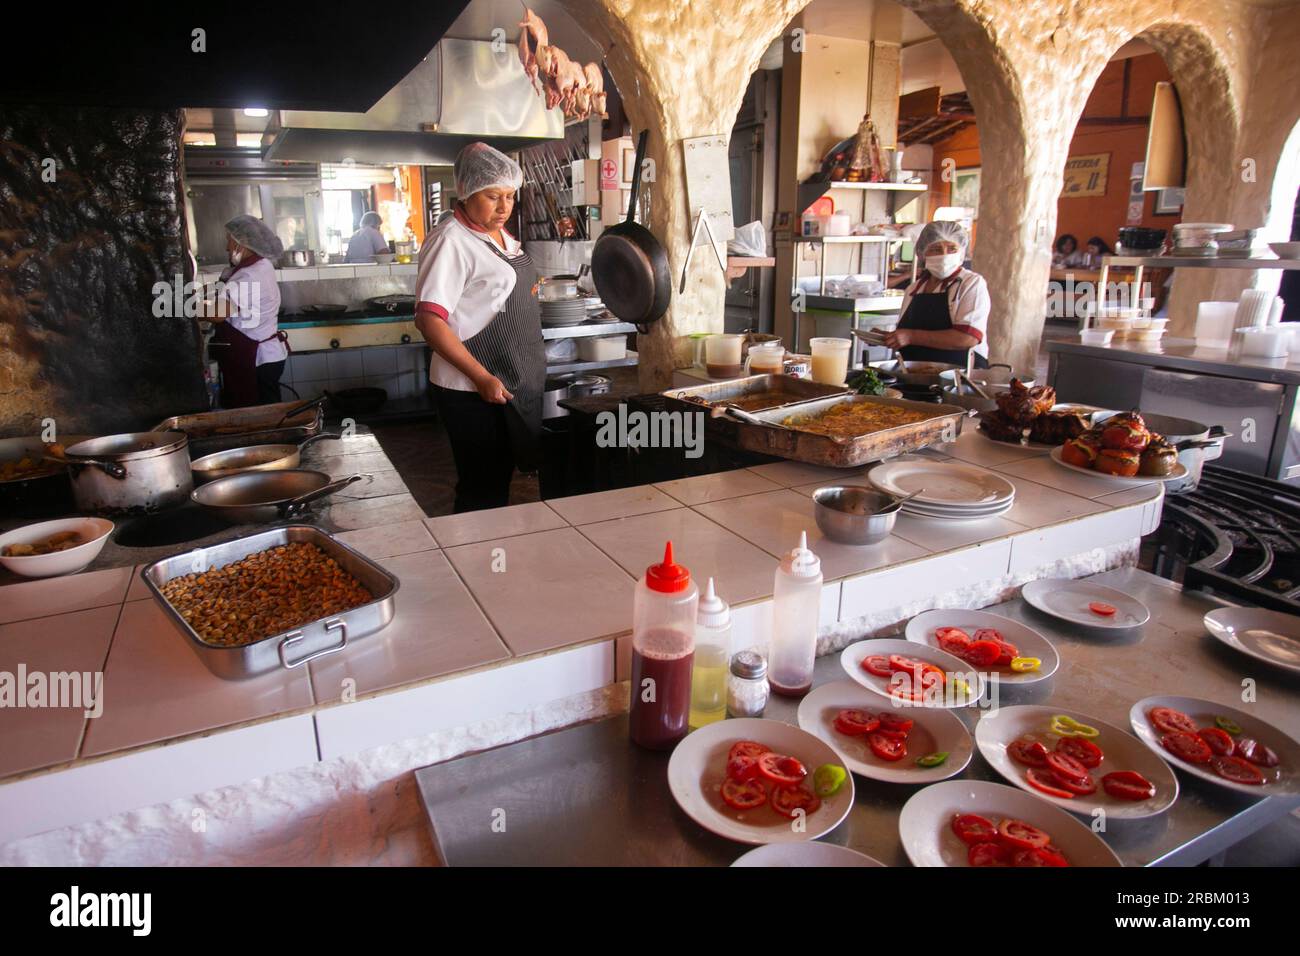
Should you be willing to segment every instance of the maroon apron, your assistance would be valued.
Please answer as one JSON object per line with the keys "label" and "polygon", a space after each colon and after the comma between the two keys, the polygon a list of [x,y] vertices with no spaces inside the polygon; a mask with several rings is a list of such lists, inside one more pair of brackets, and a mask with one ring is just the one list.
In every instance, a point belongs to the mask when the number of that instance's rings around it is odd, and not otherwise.
{"label": "maroon apron", "polygon": [[[220,370],[222,382],[222,407],[227,408],[249,407],[259,404],[259,394],[256,373],[258,348],[262,342],[277,338],[285,343],[287,349],[291,352],[286,331],[280,330],[263,339],[252,339],[233,326],[238,317],[228,317],[224,322],[216,323],[212,342],[218,346],[213,351]],[[222,277],[226,281],[240,269],[236,268]],[[257,259],[252,259],[241,264],[241,269]]]}

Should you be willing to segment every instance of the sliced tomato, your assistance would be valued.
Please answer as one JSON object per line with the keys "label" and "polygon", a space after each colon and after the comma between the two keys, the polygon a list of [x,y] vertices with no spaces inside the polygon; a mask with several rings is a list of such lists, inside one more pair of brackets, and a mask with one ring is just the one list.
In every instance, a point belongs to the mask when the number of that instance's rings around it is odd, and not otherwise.
{"label": "sliced tomato", "polygon": [[1078,737],[1067,737],[1060,740],[1056,746],[1056,751],[1070,756],[1085,767],[1091,769],[1098,767],[1104,759],[1104,753],[1098,746],[1086,738]]}
{"label": "sliced tomato", "polygon": [[978,641],[985,640],[997,642],[1005,640],[1001,633],[997,630],[993,628],[981,628],[976,630],[972,640]]}
{"label": "sliced tomato", "polygon": [[1263,785],[1266,781],[1264,776],[1258,768],[1247,760],[1237,756],[1221,756],[1212,758],[1211,765],[1215,773],[1227,780],[1238,783],[1254,786]]}
{"label": "sliced tomato", "polygon": [[994,663],[994,666],[1009,667],[1014,659],[1020,656],[1019,650],[1015,645],[1005,641],[997,641],[996,643],[1000,649],[1000,654],[998,658]]}
{"label": "sliced tomato", "polygon": [[1055,774],[1065,778],[1082,782],[1089,778],[1088,768],[1078,760],[1068,754],[1058,751],[1048,753],[1045,759],[1046,767]]}
{"label": "sliced tomato", "polygon": [[901,672],[891,677],[886,691],[890,696],[899,700],[913,702],[920,702],[924,700],[924,689],[919,680],[913,680],[911,675]]}
{"label": "sliced tomato", "polygon": [[756,780],[742,781],[729,778],[722,785],[721,794],[724,801],[728,806],[738,810],[748,810],[760,806],[767,801],[766,791],[762,783]]}
{"label": "sliced tomato", "polygon": [[1050,842],[1050,836],[1044,831],[1024,821],[1013,819],[1003,819],[998,826],[999,838],[1007,845],[1017,849],[1031,849],[1047,846]]}
{"label": "sliced tomato", "polygon": [[1142,801],[1155,796],[1156,786],[1136,771],[1125,770],[1108,773],[1102,779],[1102,785],[1106,793],[1118,799],[1133,801]]}
{"label": "sliced tomato", "polygon": [[889,665],[889,657],[882,655],[875,655],[866,657],[861,661],[861,668],[876,676],[885,677],[891,676],[892,671]]}
{"label": "sliced tomato", "polygon": [[1011,859],[1011,852],[1005,845],[995,842],[985,842],[972,845],[968,851],[968,864],[973,867],[1008,866]]}
{"label": "sliced tomato", "polygon": [[726,770],[727,778],[742,782],[754,779],[759,776],[758,758],[745,754],[738,754],[728,760]]}
{"label": "sliced tomato", "polygon": [[942,650],[959,657],[969,648],[971,641],[970,636],[960,628],[952,627],[942,627],[935,630],[936,641]]}
{"label": "sliced tomato", "polygon": [[1002,649],[998,642],[977,640],[972,642],[965,655],[965,659],[975,667],[990,667],[1002,656]]}
{"label": "sliced tomato", "polygon": [[985,842],[996,842],[998,833],[996,825],[986,818],[977,814],[959,814],[954,817],[951,827],[954,833],[964,842],[969,845]]}
{"label": "sliced tomato", "polygon": [[1088,606],[1089,610],[1100,616],[1109,617],[1114,615],[1118,610],[1115,606],[1102,602],[1090,602]]}
{"label": "sliced tomato", "polygon": [[840,711],[833,720],[833,727],[839,732],[851,736],[861,736],[876,730],[880,724],[879,719],[872,713],[861,710],[846,709]]}
{"label": "sliced tomato", "polygon": [[771,796],[772,808],[777,812],[794,819],[797,810],[803,809],[805,816],[809,816],[818,810],[821,804],[821,800],[804,786],[774,789]]}
{"label": "sliced tomato", "polygon": [[897,672],[917,673],[921,671],[925,662],[901,655],[892,654],[888,656],[888,663],[891,670]]}
{"label": "sliced tomato", "polygon": [[1242,757],[1256,765],[1269,768],[1276,767],[1280,761],[1276,753],[1265,745],[1253,739],[1243,739],[1235,743],[1235,751],[1237,756]]}
{"label": "sliced tomato", "polygon": [[1213,752],[1205,741],[1194,733],[1172,732],[1162,736],[1160,742],[1163,747],[1176,757],[1189,763],[1196,764],[1208,764],[1213,756]]}
{"label": "sliced tomato", "polygon": [[906,735],[910,733],[914,725],[914,721],[886,711],[879,713],[880,725],[880,732],[895,733]]}
{"label": "sliced tomato", "polygon": [[1042,743],[1019,738],[1006,747],[1008,755],[1017,762],[1029,767],[1043,767],[1046,763],[1047,749]]}
{"label": "sliced tomato", "polygon": [[1198,728],[1195,722],[1187,715],[1173,708],[1157,707],[1147,712],[1147,716],[1152,725],[1162,734],[1180,733],[1195,734]]}
{"label": "sliced tomato", "polygon": [[1082,780],[1069,777],[1050,771],[1057,785],[1075,795],[1088,795],[1096,792],[1097,785],[1091,775]]}
{"label": "sliced tomato", "polygon": [[769,752],[758,759],[758,771],[761,776],[779,788],[797,787],[807,775],[807,770],[801,762],[790,756]]}
{"label": "sliced tomato", "polygon": [[896,762],[902,760],[907,754],[906,738],[883,733],[877,732],[868,735],[868,745],[875,756],[885,761]]}
{"label": "sliced tomato", "polygon": [[1011,865],[1015,867],[1069,867],[1068,862],[1065,857],[1044,847],[1030,849],[1018,850],[1012,854]]}
{"label": "sliced tomato", "polygon": [[1065,799],[1072,799],[1075,795],[1068,790],[1060,787],[1051,773],[1041,768],[1029,768],[1026,773],[1027,780],[1030,785],[1041,792],[1050,796]]}
{"label": "sliced tomato", "polygon": [[1219,728],[1203,728],[1197,731],[1197,735],[1209,746],[1214,755],[1223,756],[1232,754],[1237,744],[1227,732]]}
{"label": "sliced tomato", "polygon": [[762,744],[752,741],[741,741],[734,744],[730,749],[728,755],[728,760],[740,755],[751,756],[756,760],[764,754],[769,752],[770,748]]}

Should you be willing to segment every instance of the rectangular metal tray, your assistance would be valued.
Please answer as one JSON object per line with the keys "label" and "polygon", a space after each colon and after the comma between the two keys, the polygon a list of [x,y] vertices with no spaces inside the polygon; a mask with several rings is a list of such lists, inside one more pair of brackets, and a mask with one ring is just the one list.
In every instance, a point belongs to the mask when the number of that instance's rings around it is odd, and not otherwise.
{"label": "rectangular metal tray", "polygon": [[[735,405],[751,412],[800,404],[825,398],[849,394],[848,386],[833,386],[782,374],[763,374],[696,386],[672,389],[661,393],[667,400],[669,407],[681,410],[698,410],[726,405]],[[772,391],[780,400],[758,405],[743,400],[761,394]]]}
{"label": "rectangular metal tray", "polygon": [[744,449],[812,464],[834,467],[853,467],[918,450],[928,445],[957,437],[966,410],[956,406],[883,397],[851,394],[755,413],[756,418],[769,422],[778,422],[794,414],[813,415],[839,404],[869,402],[910,408],[931,415],[927,419],[873,432],[850,439],[837,439],[792,427],[775,427],[734,421],[736,442]]}
{"label": "rectangular metal tray", "polygon": [[[290,526],[261,532],[204,548],[196,549],[153,562],[140,573],[155,600],[185,636],[189,645],[213,674],[227,680],[242,680],[282,668],[291,669],[346,648],[350,642],[381,630],[392,621],[400,581],[388,571],[316,527]],[[374,595],[373,601],[334,616],[319,618],[295,629],[270,636],[240,647],[223,647],[204,642],[160,591],[161,586],[175,577],[225,566],[250,555],[279,545],[307,542],[318,546]]]}
{"label": "rectangular metal tray", "polygon": [[319,406],[307,409],[281,423],[284,413],[303,403],[295,401],[242,408],[172,416],[155,425],[152,431],[180,431],[188,434],[191,459],[224,450],[262,444],[281,444],[298,443],[317,434],[323,429],[324,413]]}

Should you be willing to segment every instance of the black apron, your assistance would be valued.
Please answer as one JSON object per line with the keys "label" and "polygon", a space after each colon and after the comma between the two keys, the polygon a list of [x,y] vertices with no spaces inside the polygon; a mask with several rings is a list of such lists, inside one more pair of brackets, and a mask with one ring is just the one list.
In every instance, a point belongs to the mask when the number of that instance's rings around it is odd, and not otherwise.
{"label": "black apron", "polygon": [[463,342],[470,354],[489,372],[498,378],[513,396],[504,409],[516,466],[521,472],[535,471],[539,467],[543,396],[546,372],[545,350],[540,319],[540,305],[531,292],[537,277],[529,255],[523,252],[513,258],[506,256],[489,240],[490,249],[515,271],[515,284],[502,309],[486,327]]}
{"label": "black apron", "polygon": [[[230,316],[224,322],[216,323],[211,341],[213,355],[221,372],[221,405],[228,409],[256,406],[261,403],[257,377],[257,352],[261,343],[277,338],[284,342],[287,350],[291,353],[287,333],[279,329],[264,339],[252,339],[234,326],[240,317]],[[247,263],[223,272],[220,281],[225,283]]]}
{"label": "black apron", "polygon": [[[945,331],[953,328],[947,291],[914,294],[906,311],[901,318],[897,328],[926,331]],[[968,349],[941,349],[924,346],[909,345],[900,350],[901,358],[907,361],[923,361],[943,363],[967,367]],[[988,360],[977,353],[973,356],[975,368],[988,368]]]}

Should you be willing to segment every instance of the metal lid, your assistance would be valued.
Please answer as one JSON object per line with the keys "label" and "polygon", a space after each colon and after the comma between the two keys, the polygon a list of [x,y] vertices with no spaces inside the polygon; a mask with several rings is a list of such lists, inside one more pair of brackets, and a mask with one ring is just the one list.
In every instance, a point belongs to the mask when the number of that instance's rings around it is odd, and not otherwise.
{"label": "metal lid", "polygon": [[733,675],[739,678],[753,680],[765,677],[767,672],[767,662],[761,654],[751,650],[736,652],[731,659],[730,670]]}

